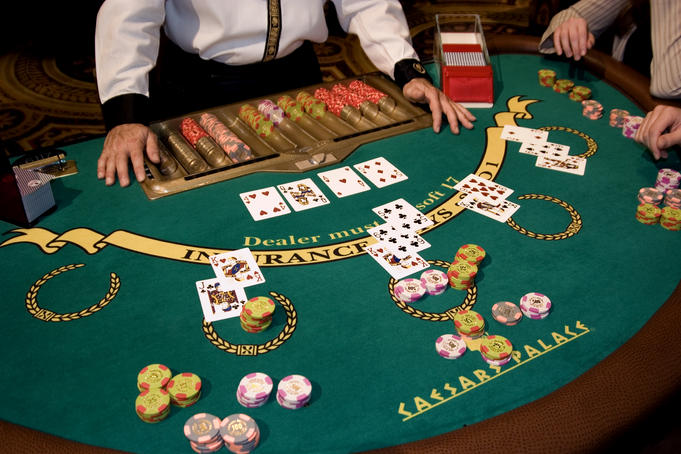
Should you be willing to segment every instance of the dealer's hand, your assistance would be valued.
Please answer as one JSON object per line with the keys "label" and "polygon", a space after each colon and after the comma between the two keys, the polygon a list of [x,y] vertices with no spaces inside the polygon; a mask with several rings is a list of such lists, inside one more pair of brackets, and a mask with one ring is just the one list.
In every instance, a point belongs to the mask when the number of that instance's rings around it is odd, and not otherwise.
{"label": "dealer's hand", "polygon": [[564,55],[568,58],[572,58],[576,61],[580,60],[595,43],[595,38],[593,34],[588,31],[587,22],[582,18],[570,18],[558,26],[553,34],[554,47],[558,55]]}
{"label": "dealer's hand", "polygon": [[681,109],[675,107],[664,105],[658,105],[654,109],[648,113],[639,127],[635,136],[636,141],[646,146],[651,152],[656,160],[662,158],[668,158],[667,148],[681,143]]}
{"label": "dealer's hand", "polygon": [[403,93],[406,98],[412,102],[424,104],[428,104],[432,113],[433,121],[433,129],[436,133],[440,131],[442,122],[442,114],[446,115],[451,131],[457,135],[459,132],[459,122],[467,129],[473,129],[473,123],[476,119],[467,109],[451,100],[440,90],[434,86],[427,80],[423,78],[415,78],[403,86]]}
{"label": "dealer's hand", "polygon": [[117,175],[121,187],[128,186],[130,182],[128,170],[128,161],[132,162],[132,167],[138,182],[145,181],[144,158],[145,150],[149,159],[154,163],[160,163],[158,143],[156,135],[147,127],[141,124],[122,124],[113,128],[106,136],[102,152],[97,164],[97,179],[104,179],[107,186],[114,185]]}

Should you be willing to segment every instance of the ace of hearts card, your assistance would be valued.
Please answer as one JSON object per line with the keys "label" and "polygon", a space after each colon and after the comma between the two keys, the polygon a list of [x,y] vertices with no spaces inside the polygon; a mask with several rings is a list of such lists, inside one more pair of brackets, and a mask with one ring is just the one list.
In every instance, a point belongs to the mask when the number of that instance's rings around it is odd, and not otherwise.
{"label": "ace of hearts card", "polygon": [[318,177],[331,189],[336,196],[340,198],[370,190],[370,187],[348,166],[318,173]]}

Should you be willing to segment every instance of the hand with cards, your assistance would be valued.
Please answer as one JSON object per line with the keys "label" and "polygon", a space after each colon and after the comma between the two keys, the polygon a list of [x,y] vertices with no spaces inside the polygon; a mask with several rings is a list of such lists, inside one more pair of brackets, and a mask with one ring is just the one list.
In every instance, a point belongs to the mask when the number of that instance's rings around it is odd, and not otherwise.
{"label": "hand with cards", "polygon": [[416,253],[430,247],[429,243],[415,232],[433,224],[434,222],[402,198],[373,209],[386,223],[367,230],[370,235],[378,240],[378,243],[368,246],[365,250],[376,262],[394,278],[398,280],[429,267],[429,263]]}
{"label": "hand with cards", "polygon": [[586,159],[582,157],[569,155],[570,146],[548,142],[548,131],[505,125],[501,134],[501,139],[522,143],[519,153],[528,154],[538,157],[535,164],[538,167],[579,175],[584,175],[586,164]]}
{"label": "hand with cards", "polygon": [[258,285],[266,281],[254,257],[248,248],[238,250],[210,256],[209,261],[217,277],[196,282],[196,286],[205,320],[211,322],[240,316],[243,306],[247,300],[244,288],[249,286]]}
{"label": "hand with cards", "polygon": [[513,190],[492,181],[485,179],[474,174],[470,174],[453,188],[468,195],[456,204],[482,215],[500,222],[506,222],[521,206],[505,199],[513,192]]}

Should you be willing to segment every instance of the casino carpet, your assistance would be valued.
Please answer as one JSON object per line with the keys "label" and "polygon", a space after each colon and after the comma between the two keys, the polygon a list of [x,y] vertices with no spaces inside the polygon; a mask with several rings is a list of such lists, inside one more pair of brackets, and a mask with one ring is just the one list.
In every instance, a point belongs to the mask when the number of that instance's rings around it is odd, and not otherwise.
{"label": "casino carpet", "polygon": [[[102,135],[104,130],[95,82],[92,43],[93,27],[66,25],[57,29],[49,20],[43,19],[28,33],[19,25],[16,33],[4,31],[8,38],[0,41],[0,140],[11,156],[36,148],[58,146]],[[434,16],[435,12],[448,13],[476,13],[481,15],[486,33],[525,33],[528,25],[528,0],[471,2],[437,0],[433,1],[404,1],[403,5],[411,28],[415,46],[424,60],[432,56]],[[342,32],[332,11],[327,9],[331,32],[327,43],[315,45],[325,81],[338,80],[376,70],[361,49],[356,37]],[[100,2],[76,3],[80,10],[80,21],[93,23]],[[76,27],[78,32],[69,30]]]}
{"label": "casino carpet", "polygon": [[[104,133],[94,78],[94,60],[89,44],[92,39],[86,28],[86,38],[80,37],[64,46],[45,45],[46,41],[54,40],[56,36],[46,33],[0,47],[0,143],[8,154],[15,155],[27,150],[43,147],[58,146],[87,139]],[[528,0],[464,2],[450,0],[410,1],[403,2],[415,47],[425,61],[432,56],[434,16],[435,12],[462,13],[476,13],[481,15],[485,33],[505,34],[528,33]],[[360,48],[356,37],[346,35],[331,21],[331,34],[327,42],[315,46],[322,68],[325,81],[337,80],[375,70]],[[632,430],[635,443],[627,444],[633,440],[624,441],[621,452],[638,452],[648,454],[681,452],[681,428],[676,418],[668,418],[665,414],[674,414],[681,401],[680,396],[651,417],[649,422]],[[96,8],[90,5],[88,12],[93,22]]]}

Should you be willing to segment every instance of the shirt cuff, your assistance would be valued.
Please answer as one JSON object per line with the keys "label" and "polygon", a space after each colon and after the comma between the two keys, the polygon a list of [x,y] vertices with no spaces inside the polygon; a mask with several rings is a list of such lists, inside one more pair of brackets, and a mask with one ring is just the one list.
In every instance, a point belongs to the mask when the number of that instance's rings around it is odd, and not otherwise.
{"label": "shirt cuff", "polygon": [[397,85],[401,88],[414,78],[423,78],[427,80],[431,83],[433,82],[425,69],[417,59],[403,59],[396,63],[394,67],[394,79]]}
{"label": "shirt cuff", "polygon": [[149,98],[140,94],[123,94],[110,99],[102,104],[102,112],[106,130],[108,131],[121,124],[138,123],[148,125],[150,120],[149,115]]}

